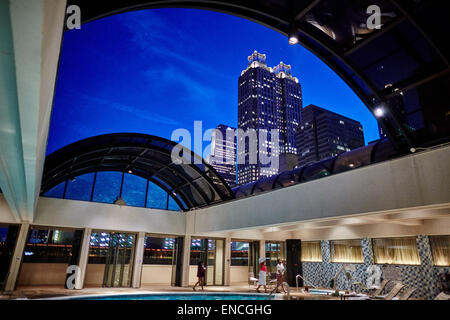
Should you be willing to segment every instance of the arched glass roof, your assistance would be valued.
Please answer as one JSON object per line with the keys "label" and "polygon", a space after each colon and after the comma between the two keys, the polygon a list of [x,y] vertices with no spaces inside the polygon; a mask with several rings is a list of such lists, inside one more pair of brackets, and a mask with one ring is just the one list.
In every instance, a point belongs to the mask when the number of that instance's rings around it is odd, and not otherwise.
{"label": "arched glass roof", "polygon": [[[123,0],[104,2],[81,0],[69,0],[68,5],[76,4],[81,8],[83,23],[121,12],[141,9],[171,7],[185,7],[214,10],[240,16],[263,24],[286,35],[294,31],[298,33],[300,43],[319,57],[346,81],[374,115],[377,108],[383,107],[385,113],[377,119],[396,148],[408,150],[412,147],[424,147],[439,144],[450,140],[450,115],[448,111],[448,101],[450,101],[450,78],[448,37],[447,30],[440,25],[449,20],[449,12],[445,7],[445,1],[425,0],[408,1],[386,0],[355,1],[351,0],[301,0],[295,1],[279,0],[231,1],[199,0],[190,1],[164,0]],[[368,17],[367,8],[374,4],[381,9],[381,28],[368,28],[367,23]]]}
{"label": "arched glass roof", "polygon": [[[171,196],[167,198],[167,207],[172,204],[172,198],[183,211],[217,203],[234,198],[232,191],[215,170],[202,159],[191,151],[186,152],[187,149],[177,149],[177,143],[155,136],[133,133],[119,133],[96,136],[79,141],[62,148],[47,156],[45,163],[41,194],[45,194],[49,191],[58,192],[63,188],[64,195],[77,194],[76,188],[81,188],[92,191],[83,194],[79,200],[88,200],[112,203],[109,198],[124,196],[124,191],[134,193],[132,197],[127,197],[138,203],[130,205],[146,206],[152,197],[148,195],[149,184],[159,187]],[[178,155],[180,162],[172,160],[172,152]],[[84,181],[84,187],[77,183],[72,185],[71,181]],[[127,185],[134,186],[128,189]]]}
{"label": "arched glass roof", "polygon": [[347,171],[379,162],[385,161],[398,156],[398,152],[396,152],[390,141],[385,139],[378,141],[367,146],[343,153],[335,157],[329,158],[316,163],[311,164],[275,175],[267,178],[260,179],[254,182],[237,187],[232,189],[236,198],[242,198],[281,188],[287,187],[292,185],[310,181]]}

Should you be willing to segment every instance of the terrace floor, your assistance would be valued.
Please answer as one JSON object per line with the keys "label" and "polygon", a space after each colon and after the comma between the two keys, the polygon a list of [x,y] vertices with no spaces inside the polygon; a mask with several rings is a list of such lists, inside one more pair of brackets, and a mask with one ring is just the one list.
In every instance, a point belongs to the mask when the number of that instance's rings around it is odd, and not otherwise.
{"label": "terrace floor", "polygon": [[[0,299],[35,299],[87,295],[125,294],[153,293],[158,292],[186,292],[190,293],[194,292],[191,287],[175,287],[164,285],[144,285],[140,288],[113,288],[91,287],[87,287],[80,290],[70,290],[60,286],[26,286],[18,287],[16,290],[9,294],[0,295]],[[256,293],[255,287],[244,284],[239,285],[225,286],[204,286],[204,292],[219,293]],[[338,300],[341,298],[321,295],[315,295],[298,292],[296,288],[291,288],[290,292],[291,298],[303,300]],[[202,292],[201,288],[197,287],[197,292]],[[264,292],[262,287],[259,292]],[[267,292],[270,292],[269,287]]]}

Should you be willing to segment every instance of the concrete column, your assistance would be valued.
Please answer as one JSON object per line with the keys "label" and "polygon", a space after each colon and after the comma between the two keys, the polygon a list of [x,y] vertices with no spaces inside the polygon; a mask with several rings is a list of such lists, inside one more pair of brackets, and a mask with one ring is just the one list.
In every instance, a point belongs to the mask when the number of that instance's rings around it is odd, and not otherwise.
{"label": "concrete column", "polygon": [[[259,243],[259,256],[258,260],[262,257],[266,257],[266,255],[265,240],[260,240]],[[256,262],[259,264],[259,261]]]}
{"label": "concrete column", "polygon": [[78,269],[78,274],[75,280],[75,289],[79,289],[77,290],[83,289],[87,266],[90,246],[90,239],[92,231],[93,230],[89,228],[85,228],[83,231],[83,237],[81,245],[80,255],[78,264],[79,270]]}
{"label": "concrete column", "polygon": [[140,288],[141,284],[142,266],[143,262],[144,248],[145,236],[145,232],[139,232],[137,236],[135,250],[134,261],[133,266],[132,287],[135,288]]}
{"label": "concrete column", "polygon": [[224,285],[228,287],[231,283],[230,279],[231,263],[231,238],[225,238],[224,244],[225,242],[224,259]]}
{"label": "concrete column", "polygon": [[26,244],[29,227],[29,224],[22,224],[17,238],[13,256],[11,262],[8,275],[6,281],[5,288],[5,292],[10,292],[15,290],[17,280],[19,275],[25,244]]}
{"label": "concrete column", "polygon": [[185,235],[184,239],[183,250],[182,272],[182,287],[186,287],[189,286],[189,280],[190,260],[190,254],[191,236],[189,235]]}

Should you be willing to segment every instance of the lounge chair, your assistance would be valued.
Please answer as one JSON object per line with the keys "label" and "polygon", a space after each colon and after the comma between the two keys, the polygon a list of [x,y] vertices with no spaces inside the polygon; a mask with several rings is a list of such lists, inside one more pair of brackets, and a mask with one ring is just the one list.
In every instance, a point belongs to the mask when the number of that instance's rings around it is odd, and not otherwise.
{"label": "lounge chair", "polygon": [[248,277],[249,276],[248,280],[249,286],[249,288],[251,283],[252,285],[252,282],[255,287],[256,285],[256,284],[259,280],[259,279],[255,277],[254,272],[249,272],[249,273]]}
{"label": "lounge chair", "polygon": [[383,291],[384,290],[386,286],[391,280],[385,279],[380,283],[380,285],[376,290],[371,296],[373,297],[380,296]]}
{"label": "lounge chair", "polygon": [[409,287],[411,288],[407,288],[399,297],[398,300],[408,300],[412,294],[413,293],[418,289],[416,288],[415,288]]}
{"label": "lounge chair", "polygon": [[392,289],[388,294],[384,295],[376,295],[372,298],[376,299],[391,300],[403,289],[405,285],[400,282],[396,282],[396,283]]}
{"label": "lounge chair", "polygon": [[434,299],[435,300],[450,300],[450,295],[446,294],[445,292],[442,292],[438,294]]}
{"label": "lounge chair", "polygon": [[277,284],[277,281],[275,273],[271,273],[267,275],[269,275],[268,281],[269,279],[268,283],[267,283],[270,288],[273,284],[274,288]]}

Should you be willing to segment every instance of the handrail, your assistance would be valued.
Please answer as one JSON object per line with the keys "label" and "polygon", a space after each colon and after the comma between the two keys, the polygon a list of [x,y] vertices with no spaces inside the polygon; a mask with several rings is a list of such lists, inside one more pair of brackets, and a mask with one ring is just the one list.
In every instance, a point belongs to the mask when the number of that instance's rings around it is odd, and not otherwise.
{"label": "handrail", "polygon": [[282,286],[286,286],[287,290],[287,300],[290,300],[290,291],[288,283],[284,282],[280,283],[278,283],[276,287],[270,292],[268,299],[271,300],[271,297],[273,293],[277,290],[280,285]]}
{"label": "handrail", "polygon": [[299,273],[296,277],[296,287],[298,292],[298,278],[301,278],[305,283],[309,283],[312,287],[317,288],[317,286],[316,286],[302,277]]}

